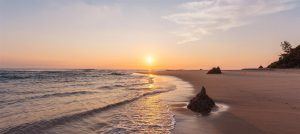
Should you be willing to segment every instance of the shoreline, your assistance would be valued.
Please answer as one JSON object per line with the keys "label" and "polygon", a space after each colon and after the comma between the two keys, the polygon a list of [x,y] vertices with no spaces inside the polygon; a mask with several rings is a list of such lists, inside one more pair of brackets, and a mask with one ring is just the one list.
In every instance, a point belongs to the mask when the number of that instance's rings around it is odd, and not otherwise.
{"label": "shoreline", "polygon": [[[198,116],[194,113],[188,110],[180,109],[175,109],[176,113],[181,116],[178,120],[179,122],[183,120],[187,123],[175,125],[174,133],[181,133],[185,132],[194,133],[199,133],[199,127],[204,125],[208,130],[212,130],[216,129],[218,131],[206,131],[206,133],[277,133],[286,133],[295,134],[299,132],[298,123],[300,119],[300,109],[299,111],[300,102],[299,98],[300,90],[296,87],[300,87],[300,82],[296,82],[300,80],[300,70],[294,70],[290,71],[282,70],[268,71],[264,70],[260,71],[247,70],[223,71],[224,73],[220,75],[207,75],[205,70],[192,71],[179,70],[175,71],[162,71],[152,72],[156,75],[161,75],[174,76],[184,81],[189,83],[193,86],[195,96],[201,86],[205,86],[207,89],[208,95],[214,99],[218,103],[223,103],[231,107],[226,111],[221,113],[216,116],[208,116],[206,117]],[[198,130],[198,131],[190,131],[191,129]]]}

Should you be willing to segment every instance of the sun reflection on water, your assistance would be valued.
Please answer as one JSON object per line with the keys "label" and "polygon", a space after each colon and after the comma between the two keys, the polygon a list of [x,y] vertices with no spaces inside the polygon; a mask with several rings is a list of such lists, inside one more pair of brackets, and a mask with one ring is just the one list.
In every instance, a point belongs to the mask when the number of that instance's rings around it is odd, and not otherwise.
{"label": "sun reflection on water", "polygon": [[154,85],[154,81],[155,75],[151,74],[150,74],[147,75],[148,79],[148,89],[150,90],[154,90],[158,87]]}
{"label": "sun reflection on water", "polygon": [[[170,110],[168,105],[163,102],[161,96],[162,98],[161,94],[157,94],[155,95],[151,95],[141,99],[141,100],[134,102],[131,106],[127,107],[130,108],[131,112],[130,117],[133,123],[137,126],[139,126],[140,127],[135,130],[139,133],[149,133],[153,134],[158,133],[171,133],[171,130],[174,128],[175,122],[174,116]],[[159,79],[156,75],[150,74],[148,74],[148,90],[159,90],[159,84],[157,83],[160,83],[162,79]]]}
{"label": "sun reflection on water", "polygon": [[150,134],[157,133],[170,133],[170,131],[174,126],[174,122],[173,115],[171,114],[167,105],[162,103],[161,100],[160,95],[156,95],[154,96],[150,96],[138,102],[139,109],[134,111],[137,112],[133,114],[138,115],[140,116],[134,116],[133,120],[141,126],[143,126],[144,127],[138,130],[144,133],[152,133]]}

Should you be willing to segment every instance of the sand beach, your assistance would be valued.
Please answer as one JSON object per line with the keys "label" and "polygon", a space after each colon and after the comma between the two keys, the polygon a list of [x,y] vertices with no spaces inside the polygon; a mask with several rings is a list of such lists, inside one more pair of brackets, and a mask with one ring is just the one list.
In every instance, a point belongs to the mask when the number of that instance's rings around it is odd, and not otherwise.
{"label": "sand beach", "polygon": [[[176,117],[177,123],[174,130],[174,133],[197,133],[201,132],[206,133],[264,133],[268,133],[281,134],[285,133],[294,134],[299,133],[300,107],[300,70],[278,70],[241,70],[223,71],[223,74],[214,74],[208,75],[205,70],[190,71],[186,70],[168,71],[161,71],[155,72],[153,74],[174,76],[188,82],[193,86],[195,94],[199,91],[202,86],[206,87],[208,95],[220,104],[225,104],[229,108],[224,112],[222,112],[217,115],[202,116],[180,106],[174,106],[176,113]],[[205,125],[205,129],[198,129],[203,127]]]}

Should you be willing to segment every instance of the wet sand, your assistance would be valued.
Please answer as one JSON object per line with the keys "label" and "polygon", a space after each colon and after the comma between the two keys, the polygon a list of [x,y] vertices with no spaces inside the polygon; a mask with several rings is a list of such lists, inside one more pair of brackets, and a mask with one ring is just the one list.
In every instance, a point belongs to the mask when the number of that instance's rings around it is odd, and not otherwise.
{"label": "wet sand", "polygon": [[201,86],[205,86],[207,90],[208,95],[218,103],[222,103],[228,105],[229,107],[227,111],[208,116],[202,116],[186,109],[179,105],[174,105],[173,108],[176,112],[175,116],[177,122],[173,133],[219,133],[232,134],[237,133],[250,134],[265,133],[284,134],[282,133],[296,134],[300,133],[300,70],[251,70],[225,71],[220,75],[207,75],[205,71],[181,71],[162,71],[156,72],[153,74],[174,76],[192,84],[195,90],[195,94],[199,91]]}

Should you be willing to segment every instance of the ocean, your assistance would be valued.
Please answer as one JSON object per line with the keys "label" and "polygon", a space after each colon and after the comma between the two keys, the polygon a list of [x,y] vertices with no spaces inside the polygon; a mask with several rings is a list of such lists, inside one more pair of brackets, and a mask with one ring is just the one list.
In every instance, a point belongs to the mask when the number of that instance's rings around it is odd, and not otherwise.
{"label": "ocean", "polygon": [[131,71],[123,71],[101,70],[86,69],[84,70],[9,70],[0,70],[0,133],[28,133],[32,134],[51,133],[85,133],[89,134],[98,133],[162,133],[171,133],[175,126],[176,122],[170,104],[177,101],[183,101],[176,97],[176,94],[184,94],[177,91],[179,87],[189,86],[180,80],[174,77],[145,74],[138,74]]}

